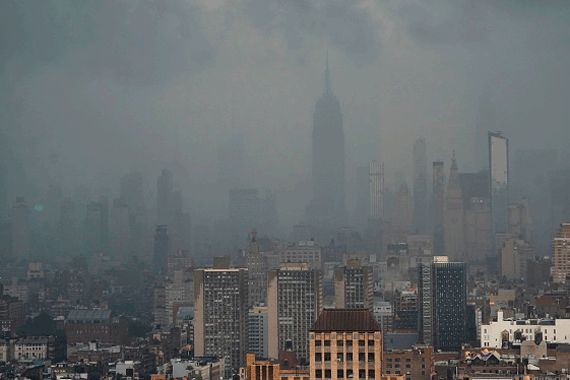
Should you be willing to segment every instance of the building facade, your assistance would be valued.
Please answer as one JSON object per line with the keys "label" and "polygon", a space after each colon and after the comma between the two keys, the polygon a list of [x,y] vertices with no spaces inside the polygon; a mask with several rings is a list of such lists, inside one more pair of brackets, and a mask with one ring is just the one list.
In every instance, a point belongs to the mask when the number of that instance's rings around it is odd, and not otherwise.
{"label": "building facade", "polygon": [[195,304],[194,315],[194,346],[195,356],[201,357],[206,356],[213,356],[226,359],[228,370],[240,368],[244,360],[247,346],[247,330],[248,276],[247,269],[241,268],[217,268],[199,269],[194,272],[194,294]]}
{"label": "building facade", "polygon": [[570,273],[570,223],[562,223],[556,237],[553,239],[552,246],[552,262],[553,266],[552,271],[552,275],[554,283],[565,283],[567,278]]}
{"label": "building facade", "polygon": [[361,309],[362,308],[372,310],[373,304],[373,272],[371,267],[362,265],[358,259],[347,260],[346,266],[336,267],[334,272],[335,290],[335,304],[337,308]]}
{"label": "building facade", "polygon": [[464,263],[454,262],[449,262],[447,257],[435,257],[434,262],[429,265],[423,264],[419,266],[418,291],[420,321],[419,326],[420,339],[422,343],[432,345],[437,349],[445,351],[456,351],[460,349],[466,338],[466,310],[467,302],[466,279],[466,268]]}
{"label": "building facade", "polygon": [[322,276],[321,271],[313,269],[306,263],[282,265],[280,269],[270,271],[268,275],[268,319],[269,323],[268,340],[269,358],[278,358],[279,352],[290,349],[296,353],[299,360],[308,362],[308,350],[309,330],[317,318],[322,309],[323,299]]}
{"label": "building facade", "polygon": [[369,310],[361,309],[324,309],[312,328],[309,337],[310,363],[309,370],[311,379],[343,379],[347,378],[372,379],[380,378],[382,373],[382,364],[383,348],[382,333],[379,325]]}

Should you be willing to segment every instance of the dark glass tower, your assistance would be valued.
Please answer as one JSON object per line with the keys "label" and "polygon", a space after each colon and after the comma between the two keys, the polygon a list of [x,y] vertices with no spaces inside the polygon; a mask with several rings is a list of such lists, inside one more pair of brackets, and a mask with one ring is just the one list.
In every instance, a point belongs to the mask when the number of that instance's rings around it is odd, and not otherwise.
{"label": "dark glass tower", "polygon": [[307,220],[320,230],[329,231],[341,227],[346,223],[347,217],[345,205],[345,160],[343,118],[339,102],[331,89],[330,74],[327,57],[325,72],[325,88],[323,93],[316,104],[313,119],[312,150],[312,173],[313,197],[307,209]]}
{"label": "dark glass tower", "polygon": [[420,338],[424,343],[433,345],[436,349],[444,351],[459,351],[462,344],[466,342],[466,268],[464,263],[454,262],[448,262],[446,257],[439,256],[430,265],[422,264],[419,268],[418,302],[419,310],[419,330]]}

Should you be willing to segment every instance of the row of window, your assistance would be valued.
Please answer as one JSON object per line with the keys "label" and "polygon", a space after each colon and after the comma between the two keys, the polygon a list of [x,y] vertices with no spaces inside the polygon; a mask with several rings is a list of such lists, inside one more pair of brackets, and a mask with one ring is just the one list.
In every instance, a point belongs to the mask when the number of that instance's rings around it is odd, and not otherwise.
{"label": "row of window", "polygon": [[[315,343],[315,347],[322,347],[320,346],[324,344],[324,345],[326,347],[330,347],[332,341],[328,340],[324,340],[324,342],[320,340],[316,340]],[[358,346],[363,347],[367,344],[366,343],[365,340],[359,340],[358,342]],[[341,347],[345,344],[343,340],[337,340],[337,346]],[[370,347],[374,346],[374,340],[368,340],[368,346]],[[349,346],[353,345],[353,341],[351,340],[346,340],[346,345]]]}
{"label": "row of window", "polygon": [[[315,356],[315,362],[319,362],[323,361],[323,357],[325,362],[331,361],[331,352],[325,352],[324,355],[320,353],[315,353],[314,358]],[[375,358],[375,353],[368,353],[367,358],[365,353],[358,353],[358,361],[363,362],[368,358],[368,362],[374,362]],[[337,353],[337,362],[341,362],[345,360],[348,361],[353,361],[353,353],[346,353],[345,359],[343,353]]]}
{"label": "row of window", "polygon": [[[315,378],[319,379],[324,377],[326,379],[331,379],[331,370],[315,370]],[[342,370],[337,370],[337,378],[354,378],[353,370],[347,370],[346,373]],[[367,374],[366,370],[358,370],[358,379],[365,379]],[[371,369],[368,372],[368,378],[375,379],[375,370]]]}

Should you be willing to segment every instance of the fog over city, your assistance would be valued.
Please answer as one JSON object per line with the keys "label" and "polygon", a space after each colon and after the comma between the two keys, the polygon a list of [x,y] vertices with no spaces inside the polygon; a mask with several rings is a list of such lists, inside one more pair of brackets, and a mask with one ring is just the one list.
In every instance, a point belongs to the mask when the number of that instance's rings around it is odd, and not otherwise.
{"label": "fog over city", "polygon": [[569,377],[570,329],[570,0],[0,0],[0,379],[45,380],[488,380],[557,380]]}
{"label": "fog over city", "polygon": [[194,221],[212,222],[223,213],[228,190],[216,187],[219,172],[218,151],[238,139],[243,143],[243,163],[237,175],[245,186],[273,189],[278,195],[279,222],[285,227],[299,222],[310,195],[310,151],[312,112],[323,87],[323,72],[328,48],[333,88],[342,105],[346,143],[347,208],[352,212],[354,201],[352,187],[356,167],[376,158],[385,162],[387,181],[411,177],[413,141],[420,135],[426,138],[429,160],[448,160],[455,148],[461,170],[476,170],[485,165],[473,162],[477,124],[481,119],[492,130],[502,130],[510,139],[512,161],[520,148],[567,150],[570,79],[566,72],[570,58],[570,9],[564,1],[535,2],[529,1],[264,1],[260,0],[218,1],[172,1],[161,2],[65,1],[5,1],[0,4],[0,98],[5,107],[0,116],[3,196],[2,204],[5,209],[18,194],[33,199],[43,196],[50,185],[58,185],[69,196],[83,187],[91,197],[116,191],[119,177],[132,169],[143,172],[150,202],[157,174],[166,167],[174,171]]}

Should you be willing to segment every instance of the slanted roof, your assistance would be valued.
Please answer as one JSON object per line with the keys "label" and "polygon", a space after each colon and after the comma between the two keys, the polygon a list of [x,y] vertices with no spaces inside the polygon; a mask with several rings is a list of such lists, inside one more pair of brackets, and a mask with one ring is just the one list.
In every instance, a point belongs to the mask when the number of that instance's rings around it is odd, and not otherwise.
{"label": "slanted roof", "polygon": [[370,311],[366,309],[324,309],[321,313],[312,327],[311,331],[316,332],[322,331],[351,332],[371,332],[380,331],[380,326]]}

